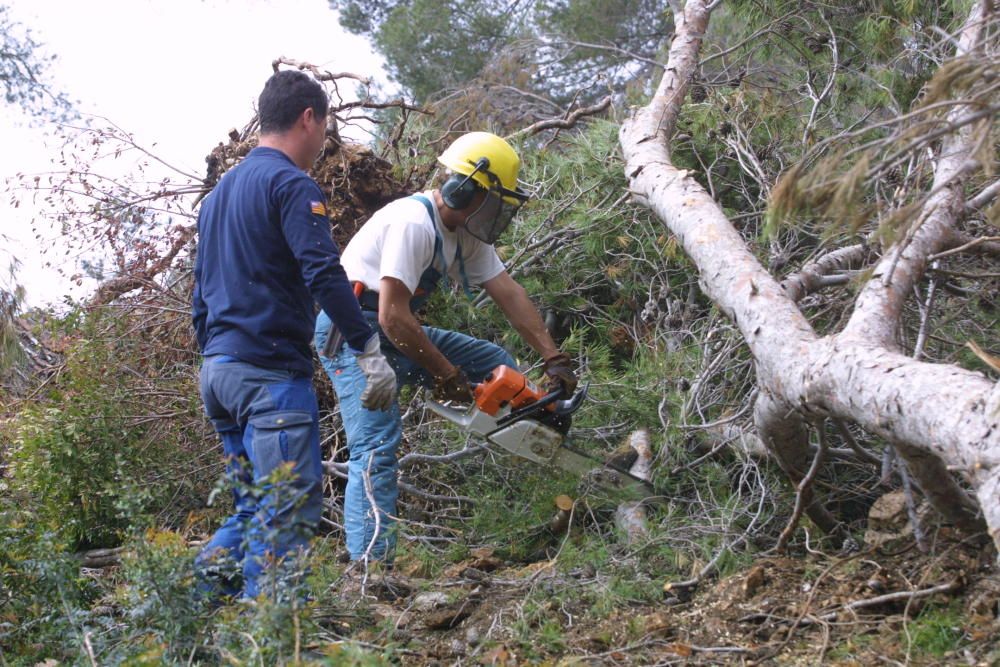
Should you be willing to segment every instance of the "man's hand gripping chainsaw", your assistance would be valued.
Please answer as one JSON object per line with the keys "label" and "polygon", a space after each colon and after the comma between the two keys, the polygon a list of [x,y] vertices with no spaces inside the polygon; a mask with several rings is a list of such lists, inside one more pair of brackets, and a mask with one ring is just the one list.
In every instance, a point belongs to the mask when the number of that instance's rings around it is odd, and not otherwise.
{"label": "man's hand gripping chainsaw", "polygon": [[645,497],[653,495],[653,489],[646,481],[630,476],[628,472],[611,467],[567,445],[566,438],[571,422],[571,416],[587,397],[588,385],[578,390],[569,399],[559,400],[560,391],[545,393],[530,382],[518,371],[507,366],[498,366],[473,391],[474,403],[467,409],[460,410],[434,401],[427,401],[428,407],[437,414],[521,458],[544,465],[552,466],[582,476],[603,487]]}

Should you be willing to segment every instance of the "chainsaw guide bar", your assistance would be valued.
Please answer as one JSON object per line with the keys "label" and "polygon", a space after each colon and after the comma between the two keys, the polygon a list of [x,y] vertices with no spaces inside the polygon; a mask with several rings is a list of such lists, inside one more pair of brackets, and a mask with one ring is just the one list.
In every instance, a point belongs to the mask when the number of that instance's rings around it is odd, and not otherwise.
{"label": "chainsaw guide bar", "polygon": [[568,445],[566,439],[572,413],[576,411],[586,398],[588,387],[584,387],[567,400],[558,400],[558,392],[546,394],[540,391],[519,372],[507,366],[499,366],[474,391],[475,401],[471,407],[461,410],[433,401],[426,402],[429,409],[467,431],[480,436],[517,457],[543,465],[550,466],[579,476],[587,482],[608,490],[624,493],[642,500],[656,495],[654,488],[648,482],[609,465]]}

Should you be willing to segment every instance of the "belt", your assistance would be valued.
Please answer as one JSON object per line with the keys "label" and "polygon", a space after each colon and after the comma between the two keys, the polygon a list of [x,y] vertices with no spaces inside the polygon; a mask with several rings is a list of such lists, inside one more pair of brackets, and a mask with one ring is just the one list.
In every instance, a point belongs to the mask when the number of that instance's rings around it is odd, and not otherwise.
{"label": "belt", "polygon": [[379,302],[379,293],[373,290],[366,289],[361,282],[354,283],[355,288],[355,292],[362,310],[378,312]]}
{"label": "belt", "polygon": [[[326,345],[319,351],[320,355],[328,359],[332,359],[344,342],[344,336],[333,322],[332,316],[330,319],[330,327],[326,333]],[[366,290],[363,282],[355,280],[353,284],[354,290],[354,294],[360,304],[364,293],[372,290]],[[375,311],[378,312],[378,292],[372,292],[375,296]],[[362,305],[362,309],[366,309]]]}

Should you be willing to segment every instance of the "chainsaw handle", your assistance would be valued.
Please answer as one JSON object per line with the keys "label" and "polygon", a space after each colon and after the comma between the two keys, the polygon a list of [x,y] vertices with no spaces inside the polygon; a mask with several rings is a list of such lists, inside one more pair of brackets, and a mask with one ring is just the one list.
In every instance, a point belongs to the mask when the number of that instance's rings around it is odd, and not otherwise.
{"label": "chainsaw handle", "polygon": [[589,381],[583,387],[576,392],[569,399],[557,401],[554,410],[557,415],[567,415],[571,414],[577,410],[586,398],[589,392]]}
{"label": "chainsaw handle", "polygon": [[554,413],[558,415],[569,415],[576,411],[585,399],[589,390],[589,382],[583,388],[579,390],[569,399],[559,400],[562,393],[562,389],[556,389],[534,403],[515,410],[497,420],[497,426],[501,427],[506,425],[534,415],[543,411],[550,405],[554,405]]}
{"label": "chainsaw handle", "polygon": [[561,389],[549,393],[537,401],[521,408],[514,410],[497,420],[497,426],[500,427],[534,415],[542,411],[549,405],[557,401],[562,392]]}

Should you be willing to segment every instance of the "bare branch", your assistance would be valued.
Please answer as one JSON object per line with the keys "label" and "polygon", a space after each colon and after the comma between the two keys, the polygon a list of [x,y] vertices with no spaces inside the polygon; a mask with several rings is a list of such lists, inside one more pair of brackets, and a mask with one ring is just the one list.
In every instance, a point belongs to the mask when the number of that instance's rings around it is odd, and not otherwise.
{"label": "bare branch", "polygon": [[610,105],[612,100],[611,96],[607,96],[600,102],[594,105],[580,108],[562,118],[549,119],[537,122],[504,138],[511,140],[523,136],[531,136],[549,129],[566,129],[574,127],[580,118],[598,114],[606,110]]}
{"label": "bare branch", "polygon": [[174,259],[193,237],[196,230],[196,225],[191,225],[179,228],[179,232],[167,252],[150,265],[142,268],[136,267],[136,271],[126,273],[117,278],[102,283],[91,300],[91,305],[96,306],[107,304],[122,295],[139,288],[149,285],[156,276],[169,269]]}
{"label": "bare branch", "polygon": [[932,262],[939,259],[952,255],[975,249],[987,254],[1000,255],[1000,236],[981,237],[973,238],[963,233],[959,232],[953,230],[948,243],[955,243],[955,246],[943,251],[928,256],[928,261]]}
{"label": "bare branch", "polygon": [[986,187],[978,194],[966,202],[965,210],[968,212],[981,210],[992,202],[1000,192],[1000,178]]}
{"label": "bare branch", "polygon": [[822,425],[817,430],[819,434],[819,445],[808,472],[799,483],[796,490],[796,500],[793,513],[781,534],[774,549],[779,553],[784,551],[790,538],[798,524],[810,493],[810,488],[822,464],[826,454],[827,446],[825,431]]}
{"label": "bare branch", "polygon": [[866,263],[872,252],[871,247],[865,243],[861,243],[833,250],[803,267],[799,272],[789,275],[782,281],[781,286],[790,299],[796,302],[800,301],[803,297],[813,292],[819,287],[824,286],[822,278],[832,273],[861,267]]}
{"label": "bare branch", "polygon": [[321,70],[316,66],[306,62],[283,57],[280,57],[272,61],[272,68],[274,72],[278,71],[281,65],[287,65],[302,70],[308,70],[319,81],[334,81],[345,78],[357,80],[367,86],[372,84],[372,78],[346,72],[341,72],[333,73],[325,70]]}
{"label": "bare branch", "polygon": [[376,109],[399,108],[405,110],[418,112],[427,115],[434,115],[434,111],[426,108],[410,104],[400,98],[386,102],[375,102],[369,99],[347,102],[331,108],[331,112],[336,113],[353,108]]}

